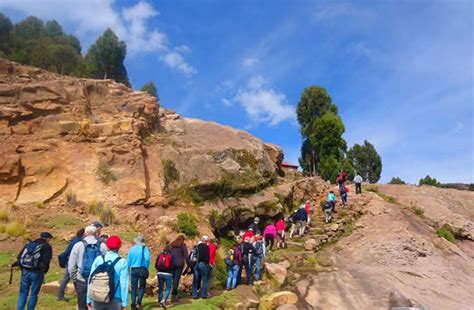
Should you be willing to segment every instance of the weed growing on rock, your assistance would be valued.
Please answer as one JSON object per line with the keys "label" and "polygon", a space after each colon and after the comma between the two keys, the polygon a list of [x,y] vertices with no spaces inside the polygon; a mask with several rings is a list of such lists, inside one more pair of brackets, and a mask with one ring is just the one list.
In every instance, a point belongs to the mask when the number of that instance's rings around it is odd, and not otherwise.
{"label": "weed growing on rock", "polygon": [[456,241],[456,239],[454,235],[449,229],[444,226],[440,228],[439,228],[436,232],[438,236],[443,238],[449,241],[450,242],[455,243]]}
{"label": "weed growing on rock", "polygon": [[94,201],[90,203],[87,209],[87,212],[91,214],[98,215],[101,213],[104,208],[104,204],[100,201]]}
{"label": "weed growing on rock", "polygon": [[5,208],[1,208],[0,211],[0,222],[8,222],[10,220],[11,216],[10,212]]}
{"label": "weed growing on rock", "polygon": [[188,213],[184,212],[182,212],[178,214],[177,219],[178,219],[177,226],[178,231],[183,232],[186,236],[190,237],[194,237],[198,235],[197,224],[197,219],[195,215],[193,214]]}
{"label": "weed growing on rock", "polygon": [[168,160],[163,161],[164,173],[164,186],[165,190],[168,190],[169,186],[173,183],[179,181],[180,177],[179,171],[178,171],[174,162],[170,160],[166,159]]}
{"label": "weed growing on rock", "polygon": [[36,205],[34,206],[40,209],[43,209],[44,207],[44,203],[41,201],[37,201],[34,203]]}
{"label": "weed growing on rock", "polygon": [[112,181],[116,181],[117,179],[116,177],[111,170],[111,169],[108,163],[105,159],[102,159],[99,163],[97,171],[99,178],[105,185],[107,185]]}
{"label": "weed growing on rock", "polygon": [[104,208],[103,208],[99,215],[100,216],[100,220],[105,226],[109,226],[115,223],[116,223],[116,219],[115,215],[113,211],[110,207],[106,207]]}
{"label": "weed growing on rock", "polygon": [[69,192],[66,193],[66,205],[70,207],[76,207],[78,203],[77,197],[75,193],[69,191]]}
{"label": "weed growing on rock", "polygon": [[424,209],[420,207],[415,206],[413,207],[412,208],[412,209],[415,214],[420,217],[423,217],[424,215],[425,210]]}

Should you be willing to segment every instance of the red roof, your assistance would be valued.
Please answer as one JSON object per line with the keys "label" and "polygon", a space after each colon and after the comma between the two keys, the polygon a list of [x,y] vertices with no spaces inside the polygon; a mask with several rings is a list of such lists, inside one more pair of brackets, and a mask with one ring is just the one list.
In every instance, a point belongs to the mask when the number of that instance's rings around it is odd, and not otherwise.
{"label": "red roof", "polygon": [[300,166],[286,162],[282,162],[282,166],[287,167],[292,167],[297,168]]}

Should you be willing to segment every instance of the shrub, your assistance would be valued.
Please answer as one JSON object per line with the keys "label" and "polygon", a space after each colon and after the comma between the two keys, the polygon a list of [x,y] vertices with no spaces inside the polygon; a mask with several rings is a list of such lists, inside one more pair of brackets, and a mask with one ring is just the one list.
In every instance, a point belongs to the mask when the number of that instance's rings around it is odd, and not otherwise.
{"label": "shrub", "polygon": [[42,209],[44,208],[44,203],[41,201],[36,201],[35,204],[36,207]]}
{"label": "shrub", "polygon": [[10,220],[11,216],[10,212],[5,208],[1,208],[0,211],[0,222],[8,222]]}
{"label": "shrub", "polygon": [[76,207],[78,203],[77,197],[75,193],[71,192],[67,192],[66,195],[66,205],[70,207]]}
{"label": "shrub", "polygon": [[404,185],[407,183],[405,182],[400,178],[398,177],[392,177],[392,179],[387,183],[390,184]]}
{"label": "shrub", "polygon": [[423,216],[425,211],[424,209],[420,207],[414,206],[412,209],[416,215],[420,216],[421,217]]}
{"label": "shrub", "polygon": [[116,181],[116,177],[111,170],[107,160],[103,159],[99,161],[99,165],[97,171],[99,178],[105,185],[107,185],[112,181]]}
{"label": "shrub", "polygon": [[116,219],[115,215],[113,211],[110,207],[106,207],[101,210],[100,215],[99,213],[101,223],[102,223],[106,226],[112,225],[112,224],[116,223]]}
{"label": "shrub", "polygon": [[9,235],[14,237],[18,237],[24,235],[25,233],[25,226],[17,221],[15,220],[5,225],[5,232]]}
{"label": "shrub", "polygon": [[91,214],[98,215],[101,213],[104,208],[104,204],[100,201],[94,201],[90,203],[88,207],[87,212]]}
{"label": "shrub", "polygon": [[179,181],[180,177],[179,172],[176,167],[175,163],[173,161],[166,159],[168,160],[163,161],[164,173],[164,186],[166,191],[172,183],[177,182]]}
{"label": "shrub", "polygon": [[178,220],[177,227],[179,231],[190,237],[194,237],[198,235],[197,224],[197,219],[195,215],[193,214],[188,213],[184,212],[182,212],[178,214]]}
{"label": "shrub", "polygon": [[375,186],[368,186],[364,189],[367,191],[371,192],[378,193],[378,188]]}
{"label": "shrub", "polygon": [[437,181],[436,178],[431,178],[428,174],[427,176],[419,180],[419,185],[429,185],[437,187],[439,187],[441,186],[440,182]]}
{"label": "shrub", "polygon": [[394,204],[392,203],[397,203],[397,202],[396,198],[388,195],[383,195],[383,199],[387,202],[390,203]]}
{"label": "shrub", "polygon": [[447,228],[444,226],[440,228],[436,231],[436,232],[438,236],[443,238],[449,241],[450,242],[455,243],[456,241],[454,234]]}

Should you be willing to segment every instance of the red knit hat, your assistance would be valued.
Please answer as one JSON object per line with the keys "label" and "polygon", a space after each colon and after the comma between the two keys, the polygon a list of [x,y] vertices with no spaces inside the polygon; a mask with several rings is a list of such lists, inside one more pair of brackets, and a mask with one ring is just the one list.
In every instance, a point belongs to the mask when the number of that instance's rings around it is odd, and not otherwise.
{"label": "red knit hat", "polygon": [[122,243],[120,237],[116,236],[117,235],[112,235],[107,239],[106,244],[107,248],[111,250],[119,250],[121,246]]}

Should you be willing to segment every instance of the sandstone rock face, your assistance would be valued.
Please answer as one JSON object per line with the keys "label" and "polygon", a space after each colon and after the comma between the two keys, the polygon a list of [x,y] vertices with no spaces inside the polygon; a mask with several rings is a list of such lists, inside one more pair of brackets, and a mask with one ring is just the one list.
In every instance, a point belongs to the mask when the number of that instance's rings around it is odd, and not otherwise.
{"label": "sandstone rock face", "polygon": [[260,301],[259,308],[257,309],[262,310],[269,310],[274,309],[286,304],[294,305],[298,302],[298,298],[296,294],[292,292],[286,291],[280,291],[282,292],[277,292],[267,296],[262,297]]}
{"label": "sandstone rock face", "polygon": [[259,298],[253,290],[251,286],[243,285],[238,285],[234,291],[238,298],[239,298],[245,309],[254,308],[258,307],[259,302]]}
{"label": "sandstone rock face", "polygon": [[175,113],[161,109],[156,99],[143,92],[134,91],[111,80],[95,80],[61,76],[46,71],[0,59],[0,203],[15,203],[19,205],[37,202],[47,202],[67,191],[74,192],[79,200],[86,202],[97,200],[116,205],[153,204],[162,202],[165,184],[163,161],[172,159],[181,177],[175,186],[218,182],[224,175],[231,173],[238,175],[253,173],[252,177],[261,182],[267,181],[278,168],[282,152],[278,147],[266,144],[247,133],[214,123],[184,118]]}
{"label": "sandstone rock face", "polygon": [[270,263],[264,262],[266,270],[270,275],[272,277],[277,280],[278,284],[281,286],[285,281],[287,277],[287,271],[290,266],[290,264],[288,261],[284,261],[280,263]]}

